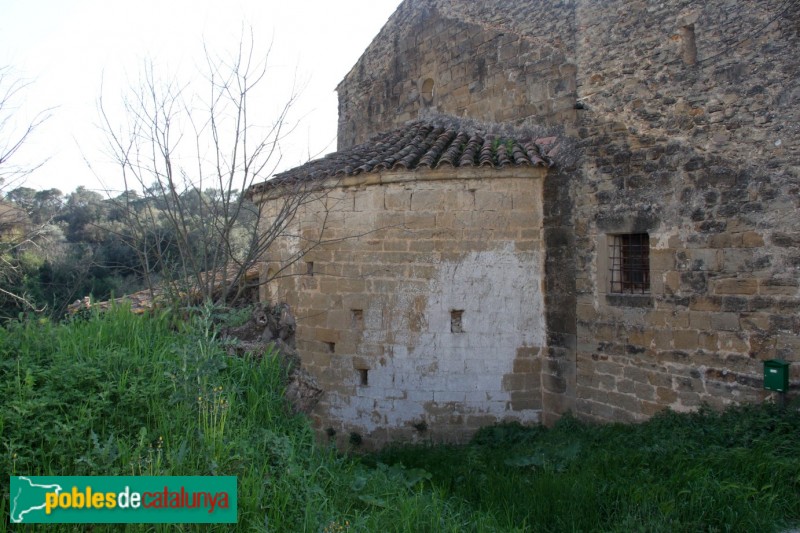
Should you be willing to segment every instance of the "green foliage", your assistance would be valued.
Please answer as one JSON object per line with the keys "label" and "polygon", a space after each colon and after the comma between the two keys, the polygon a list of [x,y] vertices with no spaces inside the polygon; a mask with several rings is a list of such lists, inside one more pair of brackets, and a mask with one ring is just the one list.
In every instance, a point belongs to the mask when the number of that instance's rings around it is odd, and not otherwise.
{"label": "green foliage", "polygon": [[769,531],[800,522],[800,416],[796,408],[781,412],[771,405],[747,405],[721,412],[705,409],[691,415],[666,412],[643,424],[591,426],[567,415],[551,429],[527,428],[514,423],[482,429],[468,446],[402,447],[386,450],[372,460],[389,464],[400,463],[432,472],[432,488],[467,502],[477,512],[490,513],[500,521],[500,529],[522,527],[536,531]]}
{"label": "green foliage", "polygon": [[[59,324],[43,319],[10,322],[0,330],[0,470],[11,475],[236,475],[239,481],[239,531],[301,531],[496,531],[496,521],[490,514],[474,514],[461,503],[427,487],[431,475],[423,469],[406,469],[401,465],[366,467],[357,459],[346,458],[318,445],[305,417],[290,414],[283,396],[286,371],[274,355],[251,359],[227,357],[214,336],[215,310],[206,308],[187,321],[168,313],[156,317],[136,316],[120,308]],[[172,531],[175,526],[130,526],[131,531]],[[183,526],[181,530],[231,530],[227,524],[216,527]],[[0,507],[8,509],[8,484],[0,488]],[[97,525],[92,531],[115,531],[115,527]],[[10,526],[0,521],[0,532]],[[66,526],[52,530],[72,531]]]}
{"label": "green foliage", "polygon": [[211,317],[215,323],[222,324],[230,328],[234,328],[242,326],[249,322],[253,315],[255,305],[247,305],[237,308],[219,307],[215,306],[210,309]]}
{"label": "green foliage", "polygon": [[[769,405],[737,407],[721,413],[705,409],[693,414],[663,413],[645,424],[593,426],[565,416],[551,429],[508,424],[482,429],[468,446],[399,447],[361,458],[345,457],[317,443],[305,417],[292,415],[284,400],[285,370],[274,355],[251,359],[227,357],[215,337],[214,325],[222,317],[234,324],[244,319],[243,312],[206,307],[187,320],[182,315],[136,316],[121,309],[56,323],[44,318],[12,322],[0,329],[0,470],[11,475],[236,475],[239,481],[239,531],[433,531],[775,531],[800,521],[800,416],[795,408],[781,412]],[[175,526],[131,526],[132,531],[168,531]],[[226,530],[230,527],[183,526],[181,530]],[[7,484],[0,489],[0,507],[8,508]],[[96,525],[93,531],[113,531],[115,527]],[[0,532],[10,526],[0,521]]]}
{"label": "green foliage", "polygon": [[[132,190],[112,199],[81,186],[65,196],[57,189],[38,191],[22,186],[5,193],[6,207],[20,220],[9,226],[0,240],[0,254],[3,258],[0,275],[0,319],[9,319],[34,309],[54,318],[62,318],[69,304],[86,296],[102,301],[111,297],[141,290],[150,284],[156,286],[162,279],[183,280],[196,271],[216,267],[232,257],[243,259],[258,221],[253,207],[247,203],[225,235],[209,230],[219,226],[211,220],[220,215],[225,203],[237,202],[239,193],[235,190],[222,192],[212,189],[201,192],[190,188],[174,200],[153,192],[142,197]],[[184,250],[180,248],[181,238],[171,221],[169,209],[175,209],[174,201],[179,201],[184,217],[186,234]],[[227,247],[223,254],[220,248]]]}

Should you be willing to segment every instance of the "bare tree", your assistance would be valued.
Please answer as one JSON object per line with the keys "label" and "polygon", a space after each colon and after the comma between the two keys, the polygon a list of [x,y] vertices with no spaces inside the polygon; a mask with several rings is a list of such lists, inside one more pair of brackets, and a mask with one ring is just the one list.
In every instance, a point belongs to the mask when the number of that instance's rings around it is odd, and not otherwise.
{"label": "bare tree", "polygon": [[38,127],[50,117],[50,110],[46,110],[37,114],[33,119],[18,125],[18,103],[30,83],[14,76],[9,66],[0,67],[0,191],[20,183],[27,176],[47,161],[43,158],[38,164],[25,166],[16,164],[12,160]]}
{"label": "bare tree", "polygon": [[[264,203],[252,203],[246,193],[253,185],[272,175],[280,159],[280,143],[291,130],[287,117],[297,98],[296,86],[270,123],[263,123],[257,111],[267,83],[267,54],[258,54],[251,32],[230,58],[220,58],[205,48],[205,64],[201,69],[201,90],[192,82],[164,81],[159,78],[152,63],[146,64],[139,83],[123,98],[124,124],[119,124],[101,95],[99,109],[110,150],[122,173],[126,192],[117,199],[127,221],[128,241],[136,249],[147,285],[153,293],[159,288],[192,293],[212,302],[225,302],[239,297],[243,290],[260,282],[253,275],[255,265],[277,237],[285,234],[300,206],[319,199],[325,192],[311,182],[284,183],[280,206],[267,213]],[[306,242],[289,262],[296,261],[305,251],[319,244],[322,234],[312,242]]]}
{"label": "bare tree", "polygon": [[[50,116],[50,110],[41,111],[29,121],[19,119],[19,103],[30,83],[13,75],[10,66],[0,67],[0,195],[11,187],[20,185],[26,177],[46,162],[46,158],[42,158],[38,163],[31,165],[17,164],[15,158],[21,149],[34,133]],[[19,286],[20,270],[19,251],[30,245],[35,245],[47,223],[34,224],[23,209],[13,204],[0,202],[0,299],[10,300],[14,306],[23,309],[37,309]]]}

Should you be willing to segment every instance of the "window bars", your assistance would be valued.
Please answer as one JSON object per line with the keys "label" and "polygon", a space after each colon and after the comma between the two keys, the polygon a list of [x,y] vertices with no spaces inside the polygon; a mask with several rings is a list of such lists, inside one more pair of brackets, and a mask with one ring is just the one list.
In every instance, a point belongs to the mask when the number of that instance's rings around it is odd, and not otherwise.
{"label": "window bars", "polygon": [[649,235],[645,233],[639,234],[630,234],[612,235],[610,253],[611,293],[649,293],[650,289],[649,260]]}

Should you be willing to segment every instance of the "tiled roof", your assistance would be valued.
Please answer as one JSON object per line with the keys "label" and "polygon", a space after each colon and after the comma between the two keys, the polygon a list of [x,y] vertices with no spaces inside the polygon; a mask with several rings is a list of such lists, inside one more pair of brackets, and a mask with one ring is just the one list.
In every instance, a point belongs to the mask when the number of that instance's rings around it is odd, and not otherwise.
{"label": "tiled roof", "polygon": [[268,182],[255,185],[250,189],[250,194],[261,192],[273,185],[301,180],[314,180],[390,170],[407,170],[476,167],[501,168],[531,166],[550,167],[553,163],[547,153],[553,153],[555,137],[530,140],[465,130],[461,127],[438,125],[417,121],[387,133],[381,134],[360,145],[334,153],[279,174]]}

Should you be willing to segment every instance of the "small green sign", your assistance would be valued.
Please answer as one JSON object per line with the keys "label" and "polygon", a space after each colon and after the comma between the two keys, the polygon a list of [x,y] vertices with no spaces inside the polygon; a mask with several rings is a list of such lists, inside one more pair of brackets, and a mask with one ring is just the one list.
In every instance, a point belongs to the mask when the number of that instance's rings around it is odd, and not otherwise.
{"label": "small green sign", "polygon": [[15,523],[237,523],[237,478],[232,476],[14,476],[10,478],[10,522]]}

